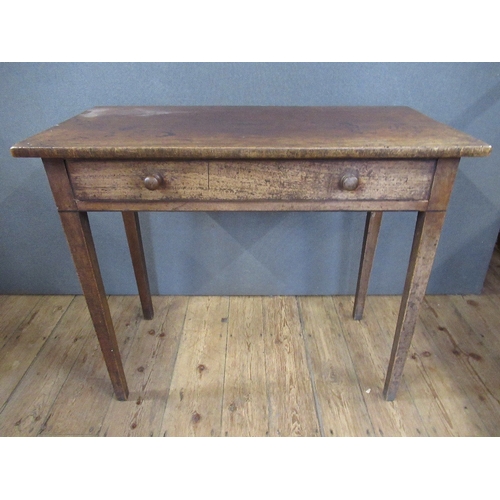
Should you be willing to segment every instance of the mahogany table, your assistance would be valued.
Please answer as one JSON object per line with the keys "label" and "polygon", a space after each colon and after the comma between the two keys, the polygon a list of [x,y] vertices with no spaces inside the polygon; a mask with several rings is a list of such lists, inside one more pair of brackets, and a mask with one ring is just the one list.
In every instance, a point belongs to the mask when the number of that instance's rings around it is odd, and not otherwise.
{"label": "mahogany table", "polygon": [[417,211],[418,215],[407,275],[384,390],[387,401],[395,398],[427,285],[460,157],[489,155],[491,149],[489,145],[406,107],[96,107],[19,143],[10,148],[13,156],[42,158],[116,397],[120,400],[127,400],[128,390],[87,216],[88,211],[122,211],[144,317],[151,319],[153,312],[137,211],[365,211],[367,218],[354,309],[354,319],[361,319],[383,211]]}

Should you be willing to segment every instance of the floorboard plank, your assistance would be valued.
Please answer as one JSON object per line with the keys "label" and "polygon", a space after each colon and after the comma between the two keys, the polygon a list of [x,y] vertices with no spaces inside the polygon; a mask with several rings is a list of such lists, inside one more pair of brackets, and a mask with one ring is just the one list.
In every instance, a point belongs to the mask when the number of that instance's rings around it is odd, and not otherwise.
{"label": "floorboard plank", "polygon": [[24,295],[2,295],[0,298],[0,348],[4,347],[10,337],[16,330],[19,325],[27,316],[31,314],[39,302],[44,300],[43,296]]}
{"label": "floorboard plank", "polygon": [[[405,368],[405,374],[415,373],[410,379],[406,376],[406,383],[411,394],[429,435],[434,436],[483,436],[488,435],[487,431],[465,392],[461,388],[453,374],[455,368],[448,363],[446,358],[432,340],[420,315],[416,326],[411,348]],[[398,298],[385,297],[385,312],[395,323],[399,309],[399,302]],[[425,314],[425,309],[421,314]]]}
{"label": "floorboard plank", "polygon": [[473,342],[477,345],[484,346],[498,363],[500,361],[500,296],[499,294],[497,302],[493,301],[491,296],[452,296],[448,298],[448,307],[453,308],[454,312],[460,320],[470,327],[468,331],[468,337],[474,337]]}
{"label": "floorboard plank", "polygon": [[[479,417],[490,435],[497,435],[500,429],[500,383],[499,371],[500,364],[480,337],[474,333],[468,324],[455,308],[449,297],[432,296],[425,299],[421,314],[422,321],[426,328],[428,335],[439,350],[446,367],[446,371],[450,373],[454,380],[466,396]],[[496,387],[489,382],[496,379],[498,384]]]}
{"label": "floorboard plank", "polygon": [[269,403],[269,436],[320,436],[320,425],[316,412],[313,390],[308,368],[297,302],[295,297],[263,297],[264,321],[265,359],[267,382],[267,391]]}
{"label": "floorboard plank", "polygon": [[0,351],[0,410],[4,406],[13,391],[31,364],[61,318],[73,299],[73,296],[50,296],[38,302],[28,315],[19,324]]}
{"label": "floorboard plank", "polygon": [[185,318],[188,301],[187,297],[152,297],[155,314],[154,319],[141,321],[138,327],[138,331],[131,341],[130,353],[124,364],[130,393],[128,401],[124,402],[113,399],[104,420],[100,434],[104,436],[159,436],[173,372]]}
{"label": "floorboard plank", "polygon": [[[97,339],[94,334],[85,342],[67,378],[51,408],[50,413],[40,431],[39,436],[97,436],[99,432],[110,403],[114,397],[112,388]],[[117,332],[117,338],[122,358],[126,361],[132,337],[136,334],[139,322],[143,320],[137,297],[114,296],[109,298],[109,304],[113,322]]]}
{"label": "floorboard plank", "polygon": [[268,405],[266,380],[264,336],[264,322],[261,297],[230,297],[227,349],[224,382],[224,394],[222,424],[222,436],[263,436],[268,435]]}
{"label": "floorboard plank", "polygon": [[333,301],[358,377],[364,399],[376,436],[419,436],[426,435],[425,427],[415,406],[404,380],[401,384],[395,401],[387,402],[383,395],[383,387],[390,354],[390,349],[395,323],[391,321],[389,325],[381,326],[375,313],[374,309],[381,310],[381,303],[374,307],[373,297],[368,297],[366,302],[364,318],[359,321],[352,320],[352,312],[354,304],[354,297],[335,297]]}
{"label": "floorboard plank", "polygon": [[160,432],[161,435],[174,437],[195,436],[220,436],[221,432],[222,406],[229,306],[229,297],[191,297],[188,304],[185,321],[167,403]]}
{"label": "floorboard plank", "polygon": [[58,394],[79,354],[84,344],[94,333],[87,307],[83,296],[78,296],[73,300],[11,396],[0,415],[0,436],[36,436],[40,431]]}
{"label": "floorboard plank", "polygon": [[318,412],[321,423],[322,435],[331,436],[374,436],[374,430],[363,397],[355,369],[351,359],[337,314],[331,297],[302,297],[298,298],[306,348],[310,362],[310,371],[317,399]]}

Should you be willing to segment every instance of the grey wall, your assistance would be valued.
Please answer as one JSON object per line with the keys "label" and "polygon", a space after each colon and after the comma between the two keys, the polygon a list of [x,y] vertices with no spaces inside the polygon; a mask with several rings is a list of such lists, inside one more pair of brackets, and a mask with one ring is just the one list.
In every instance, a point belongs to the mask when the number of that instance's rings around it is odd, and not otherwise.
{"label": "grey wall", "polygon": [[[72,294],[81,292],[40,159],[11,159],[9,146],[95,105],[407,105],[494,145],[493,154],[488,158],[462,159],[428,291],[430,293],[480,293],[500,224],[500,64],[494,63],[320,63],[217,63],[43,64],[0,64],[0,293]],[[141,220],[153,294],[353,294],[363,233],[364,213],[205,213],[143,214]],[[415,217],[414,213],[385,214],[369,292],[391,295],[402,291]],[[120,214],[90,214],[107,293],[114,294],[136,293]]]}

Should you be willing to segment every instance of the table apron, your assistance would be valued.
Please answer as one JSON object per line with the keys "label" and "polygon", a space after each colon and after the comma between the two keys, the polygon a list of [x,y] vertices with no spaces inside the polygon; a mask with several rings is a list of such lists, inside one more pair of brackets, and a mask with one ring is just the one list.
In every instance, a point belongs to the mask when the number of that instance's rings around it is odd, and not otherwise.
{"label": "table apron", "polygon": [[145,211],[168,212],[212,212],[216,211],[239,212],[250,212],[295,211],[299,212],[350,211],[366,212],[371,211],[426,211],[428,206],[428,200],[408,201],[381,201],[377,200],[347,201],[328,200],[322,201],[271,201],[267,200],[261,201],[199,201],[195,200],[150,202],[144,201],[86,201],[76,200],[76,210],[68,211],[84,211],[93,212],[97,211],[108,212]]}
{"label": "table apron", "polygon": [[144,210],[300,210],[419,210],[429,197],[436,164],[436,160],[374,160],[242,161],[172,161],[66,160],[66,166],[76,203],[81,210],[120,210],[124,205],[137,207],[142,206]]}

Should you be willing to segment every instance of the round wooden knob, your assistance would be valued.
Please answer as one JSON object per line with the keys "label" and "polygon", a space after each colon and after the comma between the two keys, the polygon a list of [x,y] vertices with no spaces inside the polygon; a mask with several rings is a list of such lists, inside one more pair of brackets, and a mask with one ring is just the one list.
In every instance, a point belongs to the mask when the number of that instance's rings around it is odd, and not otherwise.
{"label": "round wooden knob", "polygon": [[356,190],[359,184],[359,179],[356,175],[352,174],[348,174],[343,176],[340,183],[343,190],[352,191]]}
{"label": "round wooden knob", "polygon": [[152,175],[148,175],[144,180],[144,184],[147,189],[151,190],[155,190],[159,188],[163,182],[163,178],[158,174],[154,174]]}

